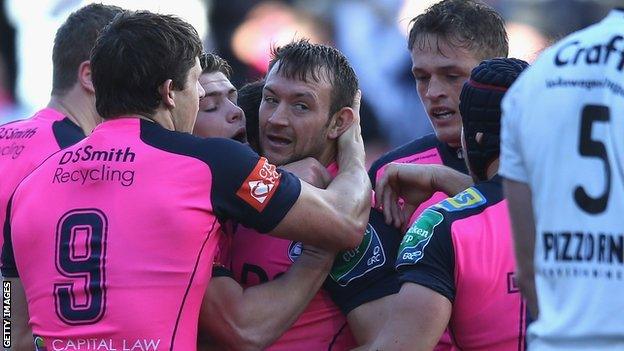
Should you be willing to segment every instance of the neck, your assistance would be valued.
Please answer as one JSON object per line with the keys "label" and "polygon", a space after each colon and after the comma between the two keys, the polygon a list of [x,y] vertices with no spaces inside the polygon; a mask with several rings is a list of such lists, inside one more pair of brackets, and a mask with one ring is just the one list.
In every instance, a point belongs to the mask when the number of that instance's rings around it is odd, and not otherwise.
{"label": "neck", "polygon": [[85,135],[89,135],[93,130],[102,120],[95,108],[95,98],[93,95],[86,92],[79,87],[73,87],[72,89],[62,96],[52,95],[47,107],[52,108],[63,114],[82,129]]}
{"label": "neck", "polygon": [[336,145],[332,145],[332,146],[324,150],[317,158],[317,159],[323,166],[327,167],[332,163],[336,161],[337,152]]}
{"label": "neck", "polygon": [[175,128],[170,110],[159,108],[153,115],[148,117],[144,116],[138,116],[144,119],[150,120],[158,124],[164,128],[173,131],[175,130]]}

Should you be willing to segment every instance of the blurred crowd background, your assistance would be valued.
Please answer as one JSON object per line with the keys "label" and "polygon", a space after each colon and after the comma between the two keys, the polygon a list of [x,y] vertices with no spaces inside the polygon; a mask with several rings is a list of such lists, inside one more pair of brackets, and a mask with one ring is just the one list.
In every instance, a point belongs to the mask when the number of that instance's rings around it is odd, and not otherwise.
{"label": "blurred crowd background", "polygon": [[[431,128],[418,98],[411,72],[411,62],[406,46],[406,38],[409,21],[437,0],[164,0],[104,0],[99,2],[117,5],[131,10],[144,9],[156,12],[176,14],[194,25],[204,40],[206,50],[215,52],[229,61],[235,71],[232,81],[237,87],[264,75],[270,55],[270,47],[305,37],[314,42],[335,46],[347,56],[358,75],[363,96],[362,128],[370,159],[388,149],[430,132]],[[94,1],[76,0],[0,0],[0,123],[25,118],[48,102],[51,85],[52,71],[51,53],[55,31],[72,11]],[[532,62],[542,49],[569,33],[598,21],[613,7],[624,5],[624,0],[485,0],[505,17],[510,43],[510,55]]]}

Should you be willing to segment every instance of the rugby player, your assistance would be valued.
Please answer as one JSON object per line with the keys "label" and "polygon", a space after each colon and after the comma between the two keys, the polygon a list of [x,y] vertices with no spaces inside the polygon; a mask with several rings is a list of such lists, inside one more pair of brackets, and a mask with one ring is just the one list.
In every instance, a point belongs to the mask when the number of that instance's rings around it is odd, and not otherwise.
{"label": "rugby player", "polygon": [[[86,139],[50,157],[23,181],[12,197],[4,230],[3,274],[11,279],[27,300],[31,326],[39,347],[89,343],[107,343],[112,348],[136,347],[181,350],[196,350],[198,316],[202,297],[208,285],[216,246],[222,234],[221,223],[233,220],[262,232],[337,250],[357,246],[361,240],[370,210],[370,184],[364,168],[364,151],[360,133],[358,115],[348,106],[341,111],[353,121],[338,139],[337,161],[341,170],[324,191],[316,189],[287,172],[280,170],[238,142],[219,138],[200,139],[191,135],[204,89],[199,85],[201,42],[196,31],[187,23],[175,17],[142,11],[121,13],[102,32],[92,52],[91,64],[97,111],[105,120]],[[14,306],[13,313],[24,314],[27,306]]]}
{"label": "rugby player", "polygon": [[[508,42],[502,18],[494,9],[477,0],[443,0],[433,5],[422,14],[412,19],[408,40],[408,46],[412,62],[412,70],[418,93],[435,133],[419,138],[384,155],[371,166],[369,173],[373,187],[384,171],[387,164],[391,162],[430,165],[442,165],[447,167],[435,167],[425,166],[414,168],[412,172],[421,172],[423,177],[439,182],[470,183],[460,149],[461,117],[459,113],[459,97],[463,84],[468,78],[472,69],[482,60],[497,57],[506,57],[508,53]],[[415,212],[413,206],[406,206],[406,218],[400,222],[398,216],[394,216],[394,225],[409,224],[427,207],[447,197],[444,192],[437,192],[434,196],[418,206]],[[385,218],[390,221],[389,213]]]}
{"label": "rugby player", "polygon": [[[231,238],[227,235],[222,238],[213,269],[213,275],[205,295],[200,316],[200,346],[202,350],[221,349],[225,348],[238,350],[253,349],[262,349],[273,341],[292,325],[321,286],[329,272],[336,252],[323,250],[306,245],[302,247],[301,255],[288,271],[275,280],[245,289],[234,279],[229,271],[229,254]],[[237,105],[237,97],[236,90],[230,82],[231,68],[225,60],[214,54],[209,53],[202,56],[202,74],[199,81],[205,91],[205,95],[200,101],[200,109],[194,131],[195,135],[205,137],[221,137],[244,141],[246,116]],[[241,88],[243,103],[256,122],[249,135],[251,140],[257,140],[257,119],[264,81],[259,81],[248,84]],[[296,170],[296,175],[319,188],[325,188],[331,177],[318,177],[321,168],[311,163],[311,157],[282,167],[292,172]],[[353,105],[354,112],[358,112],[357,101]],[[275,301],[280,301],[279,308],[275,307]],[[225,224],[226,230],[232,230]]]}
{"label": "rugby player", "polygon": [[[98,4],[91,4],[72,13],[57,31],[54,42],[52,58],[53,66],[53,84],[50,101],[46,107],[27,119],[13,122],[0,126],[0,173],[2,177],[0,184],[0,223],[4,224],[7,204],[13,192],[21,180],[45,159],[52,154],[79,141],[89,134],[101,120],[95,108],[95,97],[92,83],[89,55],[99,33],[122,9],[118,7]],[[28,319],[28,315],[13,314],[15,324],[24,324]],[[32,349],[32,336],[21,337],[14,333],[15,340],[27,340],[27,348]],[[13,295],[14,303],[21,304],[23,296]],[[0,236],[0,248],[4,238]]]}
{"label": "rugby player", "polygon": [[[414,198],[399,208],[389,205],[394,203],[395,192],[384,192],[375,206],[382,207],[386,221],[405,231],[427,207],[456,194],[472,184],[460,150],[461,118],[459,112],[459,97],[463,84],[469,77],[471,70],[482,60],[497,57],[506,57],[508,53],[508,42],[503,20],[497,12],[482,2],[473,0],[443,0],[431,6],[422,14],[412,19],[407,43],[412,63],[412,70],[418,93],[435,133],[417,139],[384,155],[371,166],[369,173],[373,186],[386,170],[388,164],[393,162],[421,165],[410,169],[410,173],[420,180],[419,184],[411,183],[411,187],[420,189],[418,201]],[[377,309],[377,315],[384,316],[394,303],[392,297],[386,297],[368,305]],[[450,336],[445,332],[437,350],[451,350]],[[378,331],[384,324],[384,318],[374,318],[368,323],[377,325],[372,329]],[[431,188],[440,190],[431,194]]]}
{"label": "rugby player", "polygon": [[624,8],[612,10],[601,22],[568,36],[544,52],[529,71],[516,82],[503,101],[501,168],[513,226],[519,283],[536,320],[528,329],[529,350],[624,350],[624,317],[618,311],[624,310],[624,301],[618,293],[624,288],[624,246],[621,196],[624,182],[622,170],[624,97]]}
{"label": "rugby player", "polygon": [[[433,350],[448,324],[454,348],[465,350],[519,350],[524,348],[524,332],[526,325],[526,309],[514,279],[515,268],[511,244],[511,232],[506,201],[503,196],[501,179],[498,175],[500,120],[500,102],[505,92],[528,64],[522,60],[498,58],[484,61],[473,70],[461,93],[459,111],[462,118],[462,148],[467,168],[477,184],[426,209],[406,233],[401,244],[396,262],[402,286],[389,313],[388,322],[372,346],[362,349],[379,350]],[[420,182],[408,170],[418,165],[392,164],[398,171],[388,171],[378,182],[376,196],[382,197],[384,192],[402,189],[398,195],[409,201],[412,192],[419,196],[420,188],[411,188],[411,184]],[[387,179],[395,176],[398,187],[391,187]]]}

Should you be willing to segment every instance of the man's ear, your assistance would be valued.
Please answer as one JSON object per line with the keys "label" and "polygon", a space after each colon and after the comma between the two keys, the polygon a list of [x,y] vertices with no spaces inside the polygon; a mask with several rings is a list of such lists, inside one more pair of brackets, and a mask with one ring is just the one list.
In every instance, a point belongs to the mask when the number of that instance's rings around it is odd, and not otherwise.
{"label": "man's ear", "polygon": [[168,79],[162,83],[159,87],[159,92],[161,99],[162,103],[168,108],[175,108],[175,102],[174,98],[175,96],[175,92],[173,89],[173,83],[171,79]]}
{"label": "man's ear", "polygon": [[354,110],[350,107],[344,107],[333,115],[328,128],[328,138],[333,140],[336,139],[346,131],[350,127],[354,120]]}
{"label": "man's ear", "polygon": [[78,74],[78,80],[83,89],[88,90],[91,94],[95,93],[94,87],[92,81],[92,74],[90,65],[90,61],[84,61],[79,65]]}

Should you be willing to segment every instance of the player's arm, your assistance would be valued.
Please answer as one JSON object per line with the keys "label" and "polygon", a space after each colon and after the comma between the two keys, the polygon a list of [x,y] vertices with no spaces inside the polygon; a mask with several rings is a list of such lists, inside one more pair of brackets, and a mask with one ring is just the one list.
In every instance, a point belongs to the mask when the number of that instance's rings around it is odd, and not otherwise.
{"label": "player's arm", "polygon": [[398,303],[398,294],[395,293],[363,304],[355,308],[346,315],[349,326],[358,345],[364,345],[371,346],[385,326],[388,322],[392,312],[393,306]]}
{"label": "player's arm", "polygon": [[535,220],[533,212],[532,192],[529,186],[529,174],[523,154],[522,140],[520,133],[522,125],[523,107],[518,98],[527,89],[523,89],[525,80],[519,79],[506,94],[502,102],[501,138],[500,165],[499,172],[504,178],[503,182],[505,198],[507,199],[512,228],[512,232],[516,262],[516,273],[521,291],[527,302],[527,306],[533,318],[537,320],[538,312],[538,304],[534,278]]}
{"label": "player's arm", "polygon": [[244,289],[233,278],[225,276],[212,278],[205,294],[200,315],[200,333],[208,333],[219,349],[244,350],[262,350],[279,338],[297,319],[321,286],[329,271],[335,254],[304,245],[303,252],[286,273],[272,281]]}
{"label": "player's arm", "polygon": [[532,210],[532,195],[530,187],[525,183],[520,182],[505,178],[503,183],[504,187],[505,196],[508,201],[508,205],[512,224],[515,256],[516,260],[516,273],[521,291],[527,301],[527,305],[533,318],[536,319],[539,313],[537,299],[534,276],[535,225],[534,216]]}
{"label": "player's arm", "polygon": [[338,254],[324,288],[330,295],[333,301],[346,316],[351,330],[359,345],[367,344],[373,341],[385,323],[388,313],[396,295],[400,289],[399,275],[395,268],[395,257],[403,236],[401,232],[393,227],[384,223],[383,215],[379,210],[371,209],[369,219],[369,225],[366,230],[364,239],[358,248]]}
{"label": "player's arm", "polygon": [[4,243],[1,249],[1,269],[3,284],[3,292],[10,288],[11,306],[11,314],[10,319],[11,323],[12,343],[11,350],[25,351],[33,349],[33,339],[31,330],[28,324],[29,318],[26,295],[22,284],[19,275],[15,261],[13,249],[11,233],[10,216],[13,198],[11,198],[7,207],[5,221],[3,228]]}
{"label": "player's arm", "polygon": [[399,249],[396,264],[402,284],[399,294],[394,297],[389,312],[389,317],[370,348],[363,348],[374,350],[432,350],[438,342],[449,321],[452,309],[452,302],[455,298],[454,268],[455,264],[450,224],[445,219],[443,213],[430,208],[424,211],[406,233]]}
{"label": "player's arm", "polygon": [[372,344],[364,345],[356,350],[395,350],[426,351],[433,350],[447,326],[452,310],[451,302],[443,295],[422,285],[407,282],[403,285],[400,292],[393,299],[386,322],[381,331]]}
{"label": "player's arm", "polygon": [[371,186],[364,165],[365,155],[359,120],[359,101],[360,97],[359,92],[353,108],[342,108],[342,112],[350,115],[349,119],[354,121],[338,139],[338,152],[337,159],[339,172],[326,189],[318,189],[304,182],[301,183],[301,191],[299,197],[282,221],[269,234],[307,243],[332,250],[341,250],[355,247],[360,243],[367,224],[371,200]]}
{"label": "player's arm", "polygon": [[3,278],[3,288],[6,290],[10,285],[11,297],[11,337],[12,345],[11,350],[22,351],[33,350],[33,337],[28,322],[29,317],[25,293],[23,287],[19,278]]}
{"label": "player's arm", "polygon": [[281,166],[280,168],[284,169],[296,175],[300,179],[317,188],[325,189],[331,181],[331,177],[327,169],[317,160],[311,157],[309,157]]}
{"label": "player's arm", "polygon": [[[382,206],[386,223],[391,223],[398,228],[407,220],[407,212],[411,212],[423,202],[430,198],[436,192],[441,191],[449,196],[453,196],[474,184],[471,177],[444,165],[390,163],[386,167],[384,174],[378,179],[376,187],[376,205]],[[399,203],[399,199],[404,199],[410,206],[404,212]]]}

